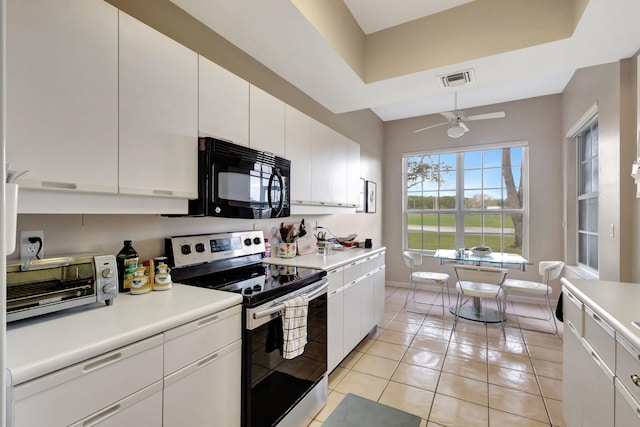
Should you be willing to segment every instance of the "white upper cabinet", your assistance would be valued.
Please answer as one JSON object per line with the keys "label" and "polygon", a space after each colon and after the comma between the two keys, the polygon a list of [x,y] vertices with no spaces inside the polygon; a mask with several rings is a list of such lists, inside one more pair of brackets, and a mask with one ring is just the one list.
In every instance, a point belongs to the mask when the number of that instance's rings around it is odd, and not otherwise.
{"label": "white upper cabinet", "polygon": [[332,191],[331,202],[340,206],[346,206],[347,202],[347,151],[346,138],[333,130],[331,132],[331,185]]}
{"label": "white upper cabinet", "polygon": [[250,90],[249,143],[250,147],[257,150],[269,152],[279,156],[284,156],[285,152],[285,103],[257,87],[250,85]]}
{"label": "white upper cabinet", "polygon": [[330,204],[332,201],[332,181],[331,172],[332,150],[332,141],[333,131],[323,124],[313,120],[311,128],[312,130],[312,157],[311,172],[312,176],[311,185],[311,195],[313,201],[322,204]]}
{"label": "white upper cabinet", "polygon": [[360,144],[345,138],[347,147],[347,205],[355,207],[359,204],[360,184]]}
{"label": "white upper cabinet", "polygon": [[9,0],[6,7],[6,89],[6,138],[7,142],[6,157],[12,169],[30,171],[17,181],[21,187],[90,191],[113,193],[118,191],[117,163],[118,159],[118,69],[118,10],[102,0],[47,0],[29,1]]}
{"label": "white upper cabinet", "polygon": [[286,114],[285,121],[285,157],[291,161],[291,189],[290,200],[294,203],[298,204],[311,202],[311,163],[312,159],[311,150],[311,118],[303,113],[287,105],[285,110]]}
{"label": "white upper cabinet", "polygon": [[119,100],[119,187],[121,193],[130,194],[167,196],[193,198],[197,197],[198,75],[198,55],[182,45],[126,14],[120,11]]}
{"label": "white upper cabinet", "polygon": [[210,136],[230,141],[245,146],[249,146],[249,83],[204,57],[199,56],[199,121],[198,125],[199,131],[199,136]]}

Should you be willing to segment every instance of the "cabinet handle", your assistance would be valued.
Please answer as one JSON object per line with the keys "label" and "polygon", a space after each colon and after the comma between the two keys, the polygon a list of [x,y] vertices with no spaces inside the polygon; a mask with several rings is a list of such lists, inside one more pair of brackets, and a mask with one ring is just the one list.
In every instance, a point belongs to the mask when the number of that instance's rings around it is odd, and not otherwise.
{"label": "cabinet handle", "polygon": [[640,376],[636,375],[637,374],[632,374],[630,377],[632,381],[636,386],[640,387]]}
{"label": "cabinet handle", "polygon": [[333,291],[328,294],[328,296],[332,296],[338,293],[338,290],[335,290]]}
{"label": "cabinet handle", "polygon": [[101,422],[108,418],[109,418],[119,412],[121,408],[119,404],[111,407],[85,421],[82,425],[84,427],[88,427],[96,425]]}
{"label": "cabinet handle", "polygon": [[197,325],[198,328],[205,326],[218,320],[218,315],[215,315],[208,318],[200,320]]}
{"label": "cabinet handle", "polygon": [[77,184],[75,183],[62,182],[46,181],[42,181],[42,187],[48,188],[69,189],[73,189],[73,190],[77,189]]}
{"label": "cabinet handle", "polygon": [[122,354],[119,352],[108,356],[104,358],[88,364],[83,367],[83,373],[87,373],[97,369],[101,368],[114,362],[121,358]]}
{"label": "cabinet handle", "polygon": [[175,193],[171,190],[167,190],[155,189],[151,192],[155,195],[162,195],[171,196]]}
{"label": "cabinet handle", "polygon": [[601,323],[602,321],[602,320],[597,314],[593,313],[592,314],[592,318],[597,322]]}
{"label": "cabinet handle", "polygon": [[219,357],[218,353],[216,353],[212,355],[201,360],[198,364],[198,366],[199,368],[213,361]]}

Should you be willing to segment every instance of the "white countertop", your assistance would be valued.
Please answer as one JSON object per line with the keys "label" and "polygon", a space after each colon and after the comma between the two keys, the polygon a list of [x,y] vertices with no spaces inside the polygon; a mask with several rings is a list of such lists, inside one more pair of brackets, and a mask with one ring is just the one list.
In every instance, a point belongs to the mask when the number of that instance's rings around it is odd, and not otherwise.
{"label": "white countertop", "polygon": [[327,255],[323,255],[316,253],[304,255],[299,255],[292,258],[286,258],[272,257],[263,259],[264,263],[305,268],[310,268],[326,270],[330,270],[347,264],[374,254],[386,251],[386,247],[381,247],[372,249],[354,248],[350,248],[342,250],[336,250],[333,254]]}
{"label": "white countertop", "polygon": [[640,321],[640,311],[639,307],[640,295],[640,283],[613,282],[596,280],[568,279],[563,277],[562,283],[597,314],[613,327],[622,336],[638,349],[640,349],[640,330],[631,324],[632,321]]}
{"label": "white countertop", "polygon": [[238,294],[177,284],[171,290],[152,292],[142,295],[119,294],[111,306],[99,303],[14,322],[7,324],[7,356],[6,365],[9,370],[12,384],[16,385],[34,378],[143,339],[241,303],[242,297]]}

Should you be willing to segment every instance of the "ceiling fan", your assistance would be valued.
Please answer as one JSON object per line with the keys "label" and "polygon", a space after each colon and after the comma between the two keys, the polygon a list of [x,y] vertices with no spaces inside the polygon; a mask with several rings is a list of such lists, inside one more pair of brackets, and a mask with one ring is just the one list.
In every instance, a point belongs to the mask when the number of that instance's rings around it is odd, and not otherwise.
{"label": "ceiling fan", "polygon": [[441,115],[445,117],[447,121],[419,129],[413,131],[416,133],[444,125],[450,125],[447,131],[447,135],[452,138],[457,138],[469,131],[469,129],[464,122],[468,121],[483,120],[487,119],[504,118],[506,113],[500,112],[487,113],[469,116],[466,116],[464,112],[457,110],[457,92],[454,92],[454,111],[442,112]]}

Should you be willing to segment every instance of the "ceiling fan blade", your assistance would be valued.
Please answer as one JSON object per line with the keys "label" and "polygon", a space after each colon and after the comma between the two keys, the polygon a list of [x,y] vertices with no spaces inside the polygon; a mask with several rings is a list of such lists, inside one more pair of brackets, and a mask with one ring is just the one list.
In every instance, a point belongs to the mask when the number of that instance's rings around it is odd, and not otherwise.
{"label": "ceiling fan blade", "polygon": [[505,116],[505,112],[495,112],[491,113],[488,113],[469,116],[463,119],[467,121],[478,120],[492,119],[499,118],[504,118]]}
{"label": "ceiling fan blade", "polygon": [[430,129],[443,125],[446,125],[450,123],[446,122],[443,122],[441,123],[440,123],[423,128],[415,130],[412,132],[416,133]]}
{"label": "ceiling fan blade", "polygon": [[458,115],[457,113],[452,111],[447,111],[449,112],[445,112],[439,113],[443,116],[449,120],[456,120],[458,119]]}
{"label": "ceiling fan blade", "polygon": [[469,131],[469,128],[463,123],[465,122],[459,121],[458,124],[461,128],[463,128],[465,133]]}

